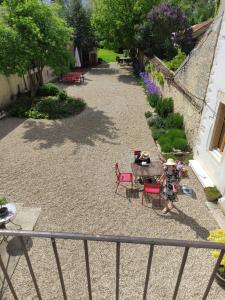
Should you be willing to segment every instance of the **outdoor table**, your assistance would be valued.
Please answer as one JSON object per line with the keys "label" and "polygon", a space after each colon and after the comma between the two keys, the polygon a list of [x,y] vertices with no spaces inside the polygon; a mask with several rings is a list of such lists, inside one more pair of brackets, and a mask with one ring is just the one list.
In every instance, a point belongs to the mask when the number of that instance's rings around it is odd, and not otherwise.
{"label": "outdoor table", "polygon": [[132,61],[130,57],[120,57],[119,60],[120,62],[124,63],[127,62],[125,63],[130,63]]}
{"label": "outdoor table", "polygon": [[144,178],[157,177],[161,176],[163,173],[162,164],[160,160],[151,160],[151,163],[147,166],[142,166],[135,163],[131,163],[131,167],[135,182],[137,182],[137,178],[140,177]]}

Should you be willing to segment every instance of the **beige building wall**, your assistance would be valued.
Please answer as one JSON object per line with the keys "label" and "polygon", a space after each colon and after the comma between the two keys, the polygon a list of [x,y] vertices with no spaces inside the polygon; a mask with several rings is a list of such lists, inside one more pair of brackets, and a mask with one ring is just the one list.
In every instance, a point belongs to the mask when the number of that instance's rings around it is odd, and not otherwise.
{"label": "beige building wall", "polygon": [[[1,75],[0,76],[0,109],[4,108],[4,107],[12,102],[16,97],[19,92],[25,92],[27,85],[28,91],[29,89],[29,81],[27,76],[21,77],[20,77],[16,75],[12,75],[8,77]],[[45,83],[46,83],[56,78],[55,74],[54,73],[50,67],[45,67],[43,71],[43,79]],[[26,85],[25,87],[25,83],[26,81]]]}

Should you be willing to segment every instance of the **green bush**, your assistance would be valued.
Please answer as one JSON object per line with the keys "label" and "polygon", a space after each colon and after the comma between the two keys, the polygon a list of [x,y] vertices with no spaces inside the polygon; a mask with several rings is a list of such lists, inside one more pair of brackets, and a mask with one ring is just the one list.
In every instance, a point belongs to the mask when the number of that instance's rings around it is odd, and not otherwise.
{"label": "green bush", "polygon": [[165,124],[167,128],[183,128],[183,116],[181,114],[177,113],[170,113],[167,117],[166,122]]}
{"label": "green bush", "polygon": [[60,91],[58,96],[60,100],[66,101],[64,100],[66,100],[68,96],[65,90],[61,90],[63,91]]}
{"label": "green bush", "polygon": [[160,129],[153,127],[152,129],[151,127],[152,136],[154,140],[158,140],[161,136],[165,135],[166,132],[165,129],[161,128]]}
{"label": "green bush", "polygon": [[154,121],[153,126],[159,129],[161,128],[165,128],[165,121],[162,117],[158,116],[154,119]]}
{"label": "green bush", "polygon": [[173,143],[173,147],[176,149],[178,149],[182,151],[185,151],[187,148],[187,144],[188,146],[187,140],[183,138],[177,138],[175,139],[174,139]]}
{"label": "green bush", "polygon": [[172,60],[165,62],[165,63],[170,70],[175,71],[177,70],[186,58],[186,54],[185,53],[180,50],[182,49],[178,49],[178,53],[177,54]]}
{"label": "green bush", "polygon": [[30,109],[31,105],[31,102],[25,102],[18,100],[17,102],[13,103],[9,106],[6,109],[7,113],[8,111],[9,116],[21,118],[26,118],[26,112]]}
{"label": "green bush", "polygon": [[167,153],[172,151],[172,147],[170,143],[166,143],[164,144],[160,144],[160,145],[162,152],[163,152]]}
{"label": "green bush", "polygon": [[85,107],[85,102],[81,99],[77,99],[67,96],[66,92],[62,91],[60,95],[56,96],[52,96],[37,98],[32,101],[34,102],[25,102],[25,103],[18,101],[11,105],[7,109],[9,115],[16,117],[20,117],[38,119],[55,119],[67,117],[71,115],[77,114],[81,112]]}
{"label": "green bush", "polygon": [[168,115],[169,114],[173,112],[173,99],[171,98],[163,98],[165,99],[161,99],[161,101],[158,101],[157,106],[156,104],[155,110],[161,117],[166,118]]}
{"label": "green bush", "polygon": [[145,115],[146,119],[150,118],[152,116],[152,112],[148,111],[144,113],[146,114]]}
{"label": "green bush", "polygon": [[153,95],[148,95],[147,98],[147,100],[150,106],[154,108],[156,107],[159,102],[161,102],[161,97],[157,94],[151,94]]}
{"label": "green bush", "polygon": [[153,72],[153,78],[157,80],[157,82],[161,85],[159,86],[164,86],[164,77],[162,73],[156,70]]}
{"label": "green bush", "polygon": [[153,116],[148,119],[148,123],[149,127],[154,127],[159,129],[160,128],[164,128],[165,126],[165,121],[162,117],[158,116]]}
{"label": "green bush", "polygon": [[37,92],[37,95],[40,96],[55,96],[59,94],[60,90],[56,85],[52,83],[47,83],[49,84],[45,84],[41,86],[40,86]]}
{"label": "green bush", "polygon": [[167,135],[169,136],[172,141],[176,139],[177,138],[182,138],[186,139],[186,135],[184,130],[182,129],[172,128],[167,131]]}
{"label": "green bush", "polygon": [[218,200],[221,196],[221,194],[217,188],[216,186],[212,187],[208,187],[204,188],[204,190],[206,197],[208,201],[214,201]]}

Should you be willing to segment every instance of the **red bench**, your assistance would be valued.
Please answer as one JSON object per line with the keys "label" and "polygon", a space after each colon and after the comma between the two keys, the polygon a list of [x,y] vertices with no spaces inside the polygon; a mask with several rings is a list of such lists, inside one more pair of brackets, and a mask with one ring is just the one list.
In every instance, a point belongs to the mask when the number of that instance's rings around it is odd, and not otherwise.
{"label": "red bench", "polygon": [[68,82],[79,83],[81,84],[84,79],[83,74],[79,73],[69,73],[65,75],[62,79],[63,82]]}

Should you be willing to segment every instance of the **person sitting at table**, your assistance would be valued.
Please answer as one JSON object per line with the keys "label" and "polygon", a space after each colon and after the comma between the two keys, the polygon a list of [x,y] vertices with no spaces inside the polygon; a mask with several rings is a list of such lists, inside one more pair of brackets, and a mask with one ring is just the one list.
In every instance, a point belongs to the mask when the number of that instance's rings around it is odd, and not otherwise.
{"label": "person sitting at table", "polygon": [[146,165],[150,164],[151,160],[150,159],[150,153],[146,151],[142,151],[139,156],[135,159],[135,163],[139,165]]}

